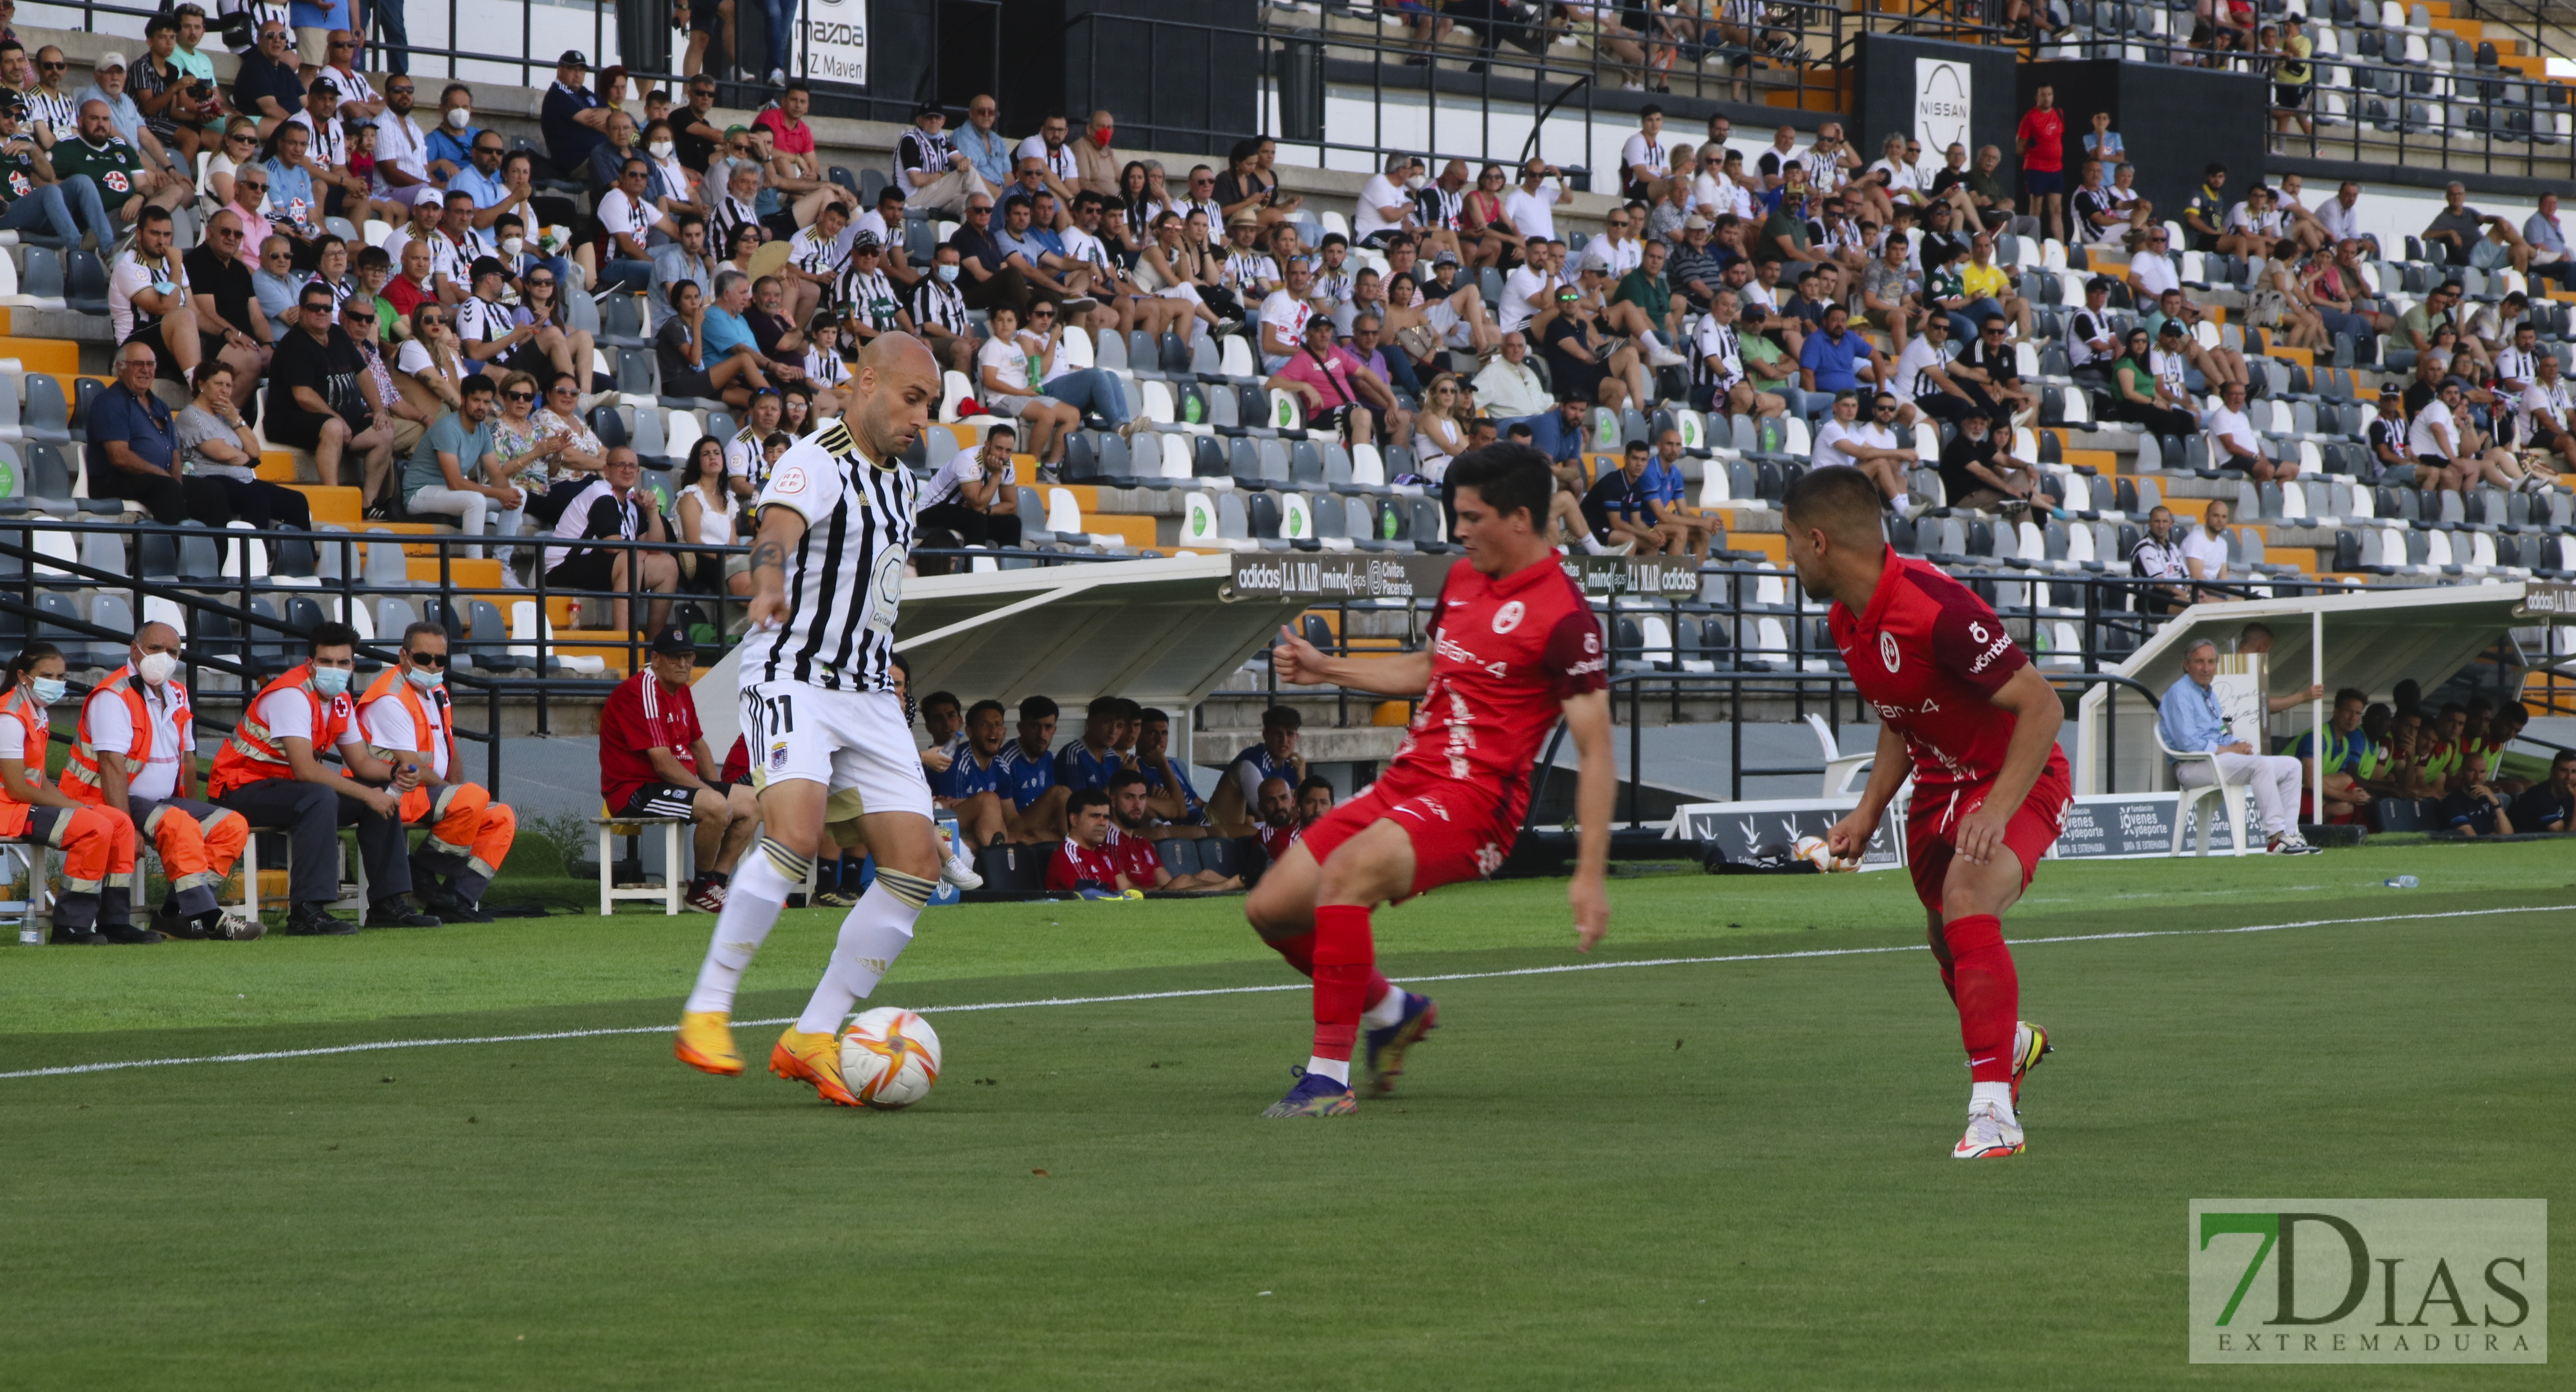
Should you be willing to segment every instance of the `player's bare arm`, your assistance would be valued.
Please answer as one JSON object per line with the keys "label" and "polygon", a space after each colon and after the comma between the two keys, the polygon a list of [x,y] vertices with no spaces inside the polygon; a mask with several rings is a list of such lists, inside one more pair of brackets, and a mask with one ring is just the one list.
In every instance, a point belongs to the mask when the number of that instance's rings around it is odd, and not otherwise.
{"label": "player's bare arm", "polygon": [[1617,783],[1608,692],[1592,690],[1567,699],[1561,707],[1578,755],[1577,813],[1579,830],[1577,861],[1568,890],[1568,899],[1574,915],[1578,950],[1588,953],[1607,931],[1610,911],[1606,893],[1606,868]]}
{"label": "player's bare arm", "polygon": [[1428,648],[1410,653],[1365,658],[1328,656],[1283,625],[1280,642],[1273,648],[1274,671],[1281,681],[1302,685],[1330,684],[1395,697],[1420,697],[1428,688],[1432,671],[1432,656]]}
{"label": "player's bare arm", "polygon": [[1890,804],[1913,767],[1903,734],[1890,724],[1880,724],[1870,776],[1857,807],[1827,830],[1825,839],[1829,853],[1838,858],[1856,861],[1864,852]]}
{"label": "player's bare arm", "polygon": [[1985,800],[1962,819],[1956,842],[1960,855],[1974,865],[1988,864],[2013,815],[2021,807],[2047,763],[2064,717],[2058,694],[2032,666],[2019,669],[1990,699],[1996,708],[2014,718],[2014,728],[2003,763]]}
{"label": "player's bare arm", "polygon": [[785,589],[785,568],[787,556],[800,544],[807,528],[806,519],[792,508],[776,506],[762,508],[759,527],[749,561],[754,593],[746,611],[750,628],[756,630],[783,622],[789,617]]}

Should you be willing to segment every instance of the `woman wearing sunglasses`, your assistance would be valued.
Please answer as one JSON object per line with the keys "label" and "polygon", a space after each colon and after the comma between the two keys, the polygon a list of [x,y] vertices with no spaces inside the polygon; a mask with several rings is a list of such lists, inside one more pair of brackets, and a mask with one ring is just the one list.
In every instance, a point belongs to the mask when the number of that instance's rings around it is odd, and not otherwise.
{"label": "woman wearing sunglasses", "polygon": [[379,400],[385,404],[384,416],[391,427],[394,446],[383,471],[365,480],[364,496],[372,517],[391,504],[391,496],[384,491],[393,458],[405,458],[437,416],[413,404],[401,392],[401,380],[384,356],[381,328],[374,297],[361,290],[337,307],[339,322],[357,350],[367,372],[376,382]]}
{"label": "woman wearing sunglasses", "polygon": [[431,421],[461,406],[461,388],[465,374],[463,356],[446,307],[431,299],[415,305],[410,317],[411,337],[402,344],[395,357],[396,385],[404,401],[420,411],[420,419]]}
{"label": "woman wearing sunglasses", "polygon": [[510,358],[510,365],[521,370],[568,377],[577,385],[589,382],[594,340],[590,332],[569,326],[563,288],[553,267],[540,263],[520,278],[521,302],[512,315],[512,327],[533,329],[528,345]]}
{"label": "woman wearing sunglasses", "polygon": [[258,163],[259,147],[256,124],[246,117],[234,117],[227,125],[213,153],[207,161],[199,185],[201,216],[210,216],[234,199],[235,172],[244,165]]}
{"label": "woman wearing sunglasses", "polygon": [[[607,451],[603,441],[582,421],[579,407],[580,391],[573,377],[547,373],[537,405],[527,416],[536,429],[535,439],[551,451],[522,469],[515,481],[531,492],[530,515],[543,526],[551,527],[573,495],[601,474]],[[515,405],[505,399],[505,417]]]}

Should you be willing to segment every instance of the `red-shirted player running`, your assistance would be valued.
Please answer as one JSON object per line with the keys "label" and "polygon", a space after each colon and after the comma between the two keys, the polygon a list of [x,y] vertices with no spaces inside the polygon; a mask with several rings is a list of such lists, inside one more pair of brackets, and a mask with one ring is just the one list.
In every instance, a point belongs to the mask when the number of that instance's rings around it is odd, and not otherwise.
{"label": "red-shirted player running", "polygon": [[1881,717],[1874,764],[1858,807],[1826,833],[1827,848],[1836,856],[1859,857],[1909,772],[1914,780],[1904,840],[1918,896],[1929,911],[1929,942],[1958,1012],[1973,1079],[1968,1128],[1952,1154],[1961,1159],[2010,1156],[2025,1148],[2016,1109],[2021,1076],[2050,1049],[2044,1029],[2017,1021],[2019,985],[1999,917],[2026,890],[2039,859],[2060,834],[2069,794],[2068,766],[2054,743],[2063,717],[2057,694],[2028,663],[1992,609],[1962,585],[1928,564],[1898,557],[1884,540],[1879,493],[1857,470],[1819,468],[1792,484],[1783,503],[1790,559],[1809,597],[1833,600],[1830,629],[1855,684]]}
{"label": "red-shirted player running", "polygon": [[1437,1008],[1424,996],[1394,988],[1375,968],[1370,916],[1374,905],[1490,874],[1503,863],[1520,830],[1539,744],[1562,714],[1578,752],[1579,855],[1569,892],[1581,951],[1605,932],[1609,915],[1604,882],[1615,781],[1601,627],[1539,530],[1555,483],[1544,458],[1526,446],[1498,445],[1461,455],[1445,475],[1455,487],[1456,537],[1467,555],[1445,578],[1425,649],[1395,657],[1330,658],[1286,630],[1273,652],[1280,680],[1418,697],[1421,703],[1403,744],[1380,779],[1305,830],[1261,880],[1247,902],[1247,917],[1264,939],[1313,982],[1314,1050],[1298,1082],[1267,1117],[1334,1116],[1357,1110],[1348,1070],[1361,1025],[1369,1025],[1369,1063],[1377,1092],[1389,1091],[1407,1050],[1437,1023]]}

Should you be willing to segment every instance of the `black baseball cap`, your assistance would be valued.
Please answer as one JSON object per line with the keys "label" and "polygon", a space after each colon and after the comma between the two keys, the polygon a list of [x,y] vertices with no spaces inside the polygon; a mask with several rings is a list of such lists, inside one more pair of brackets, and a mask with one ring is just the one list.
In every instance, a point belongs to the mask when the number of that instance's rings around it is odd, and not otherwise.
{"label": "black baseball cap", "polygon": [[678,627],[666,627],[652,641],[650,647],[652,653],[658,656],[696,656],[696,646]]}
{"label": "black baseball cap", "polygon": [[568,49],[559,54],[558,67],[573,67],[587,70],[591,66],[585,54],[577,49]]}
{"label": "black baseball cap", "polygon": [[924,100],[915,107],[911,117],[916,120],[925,116],[937,115],[944,117],[946,113],[943,107],[934,100]]}

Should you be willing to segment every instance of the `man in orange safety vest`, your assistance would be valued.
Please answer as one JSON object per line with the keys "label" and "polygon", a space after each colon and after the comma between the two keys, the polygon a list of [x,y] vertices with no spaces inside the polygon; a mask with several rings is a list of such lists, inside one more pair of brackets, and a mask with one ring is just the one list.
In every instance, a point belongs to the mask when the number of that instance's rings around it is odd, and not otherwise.
{"label": "man in orange safety vest", "polygon": [[425,907],[445,921],[488,922],[493,918],[479,907],[480,898],[509,851],[515,832],[515,814],[480,786],[464,781],[455,750],[451,702],[444,684],[449,645],[442,625],[420,622],[405,628],[401,662],[385,669],[358,700],[360,727],[371,753],[388,764],[415,774],[419,782],[402,796],[401,811],[405,824],[431,823],[431,836],[411,858],[412,882]]}

